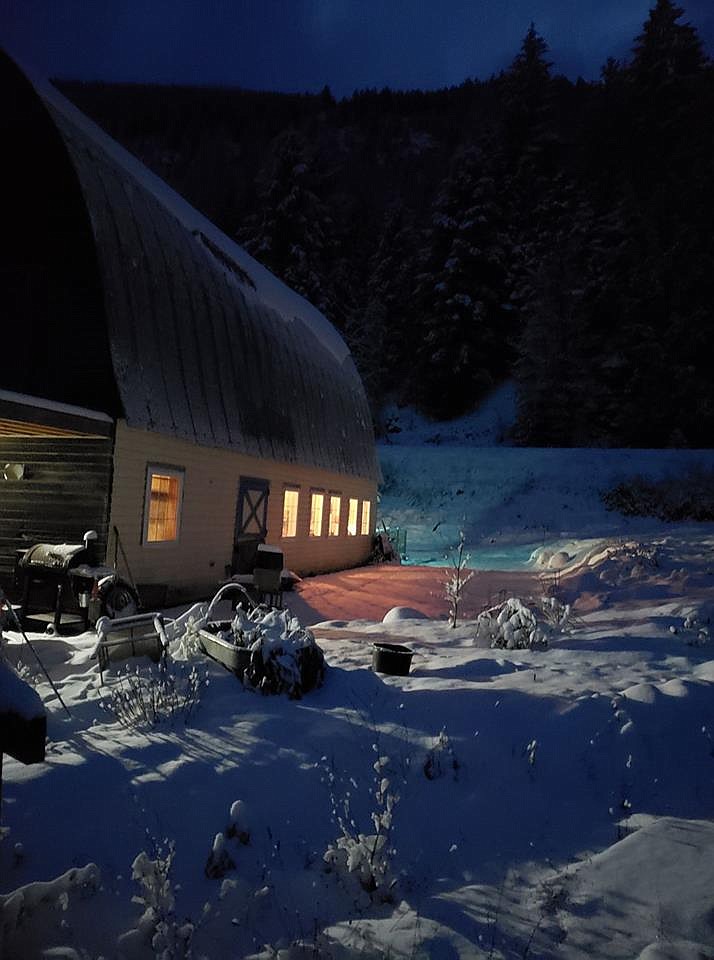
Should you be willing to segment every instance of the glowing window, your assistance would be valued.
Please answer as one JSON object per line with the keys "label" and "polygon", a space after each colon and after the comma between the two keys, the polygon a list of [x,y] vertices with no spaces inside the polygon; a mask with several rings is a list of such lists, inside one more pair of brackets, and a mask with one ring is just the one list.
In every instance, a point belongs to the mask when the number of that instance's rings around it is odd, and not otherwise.
{"label": "glowing window", "polygon": [[149,543],[169,542],[178,540],[183,480],[183,471],[150,465],[147,469],[146,495],[144,529],[144,542]]}
{"label": "glowing window", "polygon": [[358,501],[358,499],[349,498],[348,510],[347,533],[350,536],[357,536]]}
{"label": "glowing window", "polygon": [[318,537],[322,535],[322,530],[324,503],[324,494],[320,493],[311,493],[311,507],[309,531],[310,536]]}
{"label": "glowing window", "polygon": [[330,495],[329,506],[329,513],[328,536],[339,536],[341,503],[341,499],[339,495]]}
{"label": "glowing window", "polygon": [[285,489],[284,494],[283,514],[282,523],[282,537],[295,537],[297,532],[297,523],[299,496],[299,491],[296,489]]}
{"label": "glowing window", "polygon": [[362,507],[361,526],[360,531],[361,535],[368,535],[371,533],[370,524],[371,502],[368,500],[362,500]]}

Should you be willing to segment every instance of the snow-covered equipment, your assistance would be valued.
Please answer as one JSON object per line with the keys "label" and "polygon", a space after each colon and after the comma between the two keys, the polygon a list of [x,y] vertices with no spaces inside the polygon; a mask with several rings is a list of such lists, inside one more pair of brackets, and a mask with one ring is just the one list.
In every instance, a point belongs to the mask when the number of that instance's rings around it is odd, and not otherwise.
{"label": "snow-covered equipment", "polygon": [[[139,600],[134,588],[120,577],[115,568],[91,565],[90,546],[98,538],[95,530],[85,532],[81,543],[38,543],[19,553],[16,559],[15,580],[21,587],[20,621],[24,623],[30,619],[46,623],[47,633],[57,633],[64,623],[85,628],[102,613],[112,617],[133,615],[138,611]],[[52,604],[51,610],[30,610],[35,593],[40,595],[39,603]]]}
{"label": "snow-covered equipment", "polygon": [[413,655],[413,651],[405,645],[379,641],[373,644],[372,668],[375,672],[399,676],[405,676],[409,674]]}
{"label": "snow-covered equipment", "polygon": [[283,551],[276,547],[261,543],[257,548],[253,573],[254,586],[259,602],[266,602],[279,609],[282,605],[282,574],[284,559]]}
{"label": "snow-covered equipment", "polygon": [[377,531],[373,540],[372,561],[376,563],[401,563],[406,557],[406,530],[388,527],[382,521],[382,530]]}
{"label": "snow-covered equipment", "polygon": [[164,621],[162,615],[156,611],[123,618],[102,617],[97,621],[96,628],[98,640],[95,652],[98,661],[101,681],[103,681],[103,672],[111,662],[139,656],[147,656],[156,663],[160,660],[168,644],[164,628]]}
{"label": "snow-covered equipment", "polygon": [[[284,693],[295,699],[321,684],[325,674],[324,656],[311,631],[305,628],[288,611],[256,604],[241,584],[229,583],[222,586],[210,602],[195,604],[179,618],[166,624],[165,633],[171,650],[188,657],[198,652],[206,654],[237,675],[248,688],[271,694]],[[239,598],[232,620],[215,618],[219,603],[230,597],[231,593]]]}

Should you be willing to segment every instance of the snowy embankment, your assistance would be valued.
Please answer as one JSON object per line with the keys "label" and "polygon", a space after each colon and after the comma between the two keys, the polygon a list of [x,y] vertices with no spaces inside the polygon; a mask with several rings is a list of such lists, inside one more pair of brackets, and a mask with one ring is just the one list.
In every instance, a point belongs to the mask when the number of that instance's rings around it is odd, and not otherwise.
{"label": "snowy embankment", "polygon": [[626,518],[605,508],[600,495],[621,482],[638,475],[654,479],[677,476],[696,466],[714,470],[714,451],[579,450],[440,446],[400,446],[381,444],[380,455],[384,479],[378,515],[389,525],[406,529],[408,562],[419,564],[443,564],[446,550],[457,541],[459,529],[465,532],[473,568],[514,570],[527,566],[532,549],[571,539],[651,536],[662,530],[662,522],[649,518]]}
{"label": "snowy embankment", "polygon": [[[315,634],[328,664],[324,685],[298,701],[258,695],[186,644],[176,655],[209,680],[189,720],[123,727],[109,708],[123,665],[114,665],[101,686],[90,635],[59,639],[31,637],[73,715],[68,720],[41,674],[31,677],[50,715],[47,763],[26,767],[6,758],[0,859],[0,952],[4,959],[181,956],[231,958],[260,953],[267,957],[507,958],[541,957],[682,960],[714,956],[714,643],[709,636],[714,600],[714,524],[693,527],[625,524],[595,504],[605,452],[568,451],[554,469],[556,451],[532,451],[528,466],[506,450],[457,451],[393,448],[385,453],[386,476],[399,455],[398,481],[382,500],[409,518],[410,537],[428,544],[432,526],[462,502],[473,505],[471,530],[510,541],[526,535],[532,509],[538,522],[568,502],[567,522],[542,523],[540,565],[513,573],[475,571],[464,618],[454,630],[447,625],[442,570],[409,566],[370,568],[306,580],[287,602]],[[415,653],[409,676],[392,678],[371,671],[372,644],[376,639],[408,644]],[[31,662],[18,634],[6,633],[5,651],[12,663]],[[529,615],[548,647],[513,648],[531,637]],[[518,596],[507,622],[496,614],[507,597]],[[676,454],[665,452],[657,469],[668,471]],[[537,599],[546,592],[559,598],[556,609]],[[478,611],[496,605],[496,613],[477,623]],[[644,454],[617,467],[625,474]],[[137,661],[142,677],[155,668]],[[491,636],[507,646],[491,649]]]}

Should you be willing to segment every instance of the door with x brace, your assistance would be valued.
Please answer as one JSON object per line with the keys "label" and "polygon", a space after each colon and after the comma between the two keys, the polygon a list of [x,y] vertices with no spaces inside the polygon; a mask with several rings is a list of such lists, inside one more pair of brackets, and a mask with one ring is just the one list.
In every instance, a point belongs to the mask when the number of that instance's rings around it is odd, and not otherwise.
{"label": "door with x brace", "polygon": [[236,544],[248,538],[264,539],[267,534],[267,514],[270,483],[267,479],[250,477],[240,477],[238,494],[235,538]]}

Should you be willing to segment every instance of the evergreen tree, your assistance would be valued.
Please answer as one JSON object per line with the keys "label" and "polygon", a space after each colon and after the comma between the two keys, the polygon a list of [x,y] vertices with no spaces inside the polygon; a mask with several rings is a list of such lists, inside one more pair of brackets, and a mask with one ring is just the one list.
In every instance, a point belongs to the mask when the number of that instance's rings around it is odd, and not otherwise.
{"label": "evergreen tree", "polygon": [[437,417],[452,417],[468,411],[505,372],[508,360],[502,341],[506,317],[503,309],[505,269],[501,215],[496,186],[482,151],[473,147],[459,155],[438,194],[419,258],[419,272],[414,298],[416,312],[415,377],[414,390],[419,405],[425,412]]}
{"label": "evergreen tree", "polygon": [[333,282],[340,254],[336,228],[326,204],[319,198],[320,179],[313,156],[304,137],[297,131],[291,129],[280,135],[273,144],[269,158],[257,180],[259,212],[249,220],[239,234],[239,240],[254,256],[340,326],[344,325],[344,301],[337,298]]}

